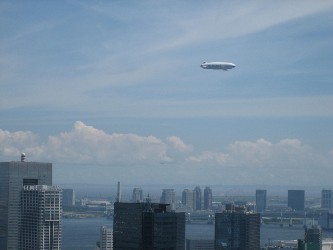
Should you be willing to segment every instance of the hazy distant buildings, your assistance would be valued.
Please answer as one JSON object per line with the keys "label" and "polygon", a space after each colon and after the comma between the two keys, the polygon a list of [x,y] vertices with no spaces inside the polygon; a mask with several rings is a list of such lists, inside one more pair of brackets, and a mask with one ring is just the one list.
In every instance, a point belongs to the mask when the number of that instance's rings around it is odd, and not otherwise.
{"label": "hazy distant buildings", "polygon": [[168,205],[164,204],[150,203],[149,200],[145,203],[115,203],[114,221],[113,230],[113,248],[116,250],[122,249],[126,250],[131,249],[140,249],[144,250],[157,249],[170,249],[181,250],[185,249],[185,213],[175,213],[177,212],[167,210]]}
{"label": "hazy distant buildings", "polygon": [[112,229],[105,226],[101,226],[100,228],[100,232],[99,249],[102,250],[112,250],[113,248],[113,231]]}
{"label": "hazy distant buildings", "polygon": [[182,202],[183,206],[185,206],[188,210],[192,211],[194,208],[194,195],[193,191],[188,189],[184,189],[182,193]]}
{"label": "hazy distant buildings", "polygon": [[260,214],[251,212],[247,212],[245,207],[235,207],[229,204],[224,212],[215,214],[215,249],[220,250],[256,250],[260,249]]}
{"label": "hazy distant buildings", "polygon": [[0,164],[0,238],[0,249],[9,249],[16,250],[20,248],[20,242],[19,238],[20,234],[19,228],[20,230],[21,201],[20,197],[23,186],[30,185],[45,185],[52,186],[52,163],[26,162],[23,156],[22,161],[2,162]]}
{"label": "hazy distant buildings", "polygon": [[264,212],[266,211],[267,201],[267,190],[256,190],[256,212]]}
{"label": "hazy distant buildings", "polygon": [[75,204],[75,191],[72,189],[62,189],[62,198],[63,200],[62,205],[65,206],[74,206]]}
{"label": "hazy distant buildings", "polygon": [[332,190],[322,190],[321,195],[321,208],[325,209],[329,209],[328,210],[332,208],[332,198],[333,198],[332,194]]}
{"label": "hazy distant buildings", "polygon": [[195,210],[201,210],[202,204],[201,206],[202,200],[202,194],[201,190],[199,186],[196,186],[194,190],[193,189],[194,194]]}
{"label": "hazy distant buildings", "polygon": [[142,202],[143,200],[143,190],[140,188],[134,188],[132,194],[132,202]]}
{"label": "hazy distant buildings", "polygon": [[324,211],[318,218],[318,226],[319,224],[321,228],[326,229],[331,229],[329,230],[333,229],[333,213],[332,213],[328,211]]}
{"label": "hazy distant buildings", "polygon": [[288,207],[296,211],[304,211],[305,205],[305,191],[303,190],[288,190]]}
{"label": "hazy distant buildings", "polygon": [[204,192],[204,209],[207,210],[211,210],[212,208],[212,189],[209,187],[205,187]]}
{"label": "hazy distant buildings", "polygon": [[29,186],[23,186],[21,193],[21,212],[20,216],[21,220],[20,229],[20,249],[27,249],[42,250],[46,249],[61,250],[61,236],[62,196],[61,198],[62,190],[57,187],[42,185],[31,185]]}
{"label": "hazy distant buildings", "polygon": [[170,204],[170,207],[173,211],[175,208],[175,193],[174,189],[163,189],[161,198],[160,199],[160,203],[165,204]]}

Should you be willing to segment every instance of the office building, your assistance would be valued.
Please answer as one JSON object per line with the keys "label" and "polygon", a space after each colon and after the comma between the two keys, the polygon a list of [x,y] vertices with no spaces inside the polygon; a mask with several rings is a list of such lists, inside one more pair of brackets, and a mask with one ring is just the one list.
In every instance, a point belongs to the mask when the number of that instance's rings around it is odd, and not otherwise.
{"label": "office building", "polygon": [[21,211],[20,206],[20,199],[21,191],[24,185],[45,185],[52,186],[52,163],[29,162],[25,162],[25,157],[22,156],[21,161],[3,162],[0,163],[0,237],[0,249],[7,249],[16,250],[20,248],[19,239],[20,215]]}
{"label": "office building", "polygon": [[215,250],[215,248],[214,239],[186,239],[186,250]]}
{"label": "office building", "polygon": [[62,190],[57,187],[42,185],[30,185],[28,186],[23,186],[21,193],[21,208],[20,241],[20,249],[27,249],[42,250],[46,249],[61,250],[61,226],[62,196],[61,198]]}
{"label": "office building", "polygon": [[318,218],[318,224],[322,229],[326,229],[331,230],[333,229],[333,213],[332,213],[328,211],[323,211]]}
{"label": "office building", "polygon": [[309,228],[305,228],[305,231],[304,240],[298,240],[298,250],[322,250],[322,232],[320,228],[316,227],[313,227]]}
{"label": "office building", "polygon": [[211,210],[212,208],[212,191],[210,187],[205,187],[204,192],[204,209],[207,210]]}
{"label": "office building", "polygon": [[196,186],[194,190],[193,189],[194,194],[195,206],[195,210],[201,210],[202,196],[201,190],[199,186]]}
{"label": "office building", "polygon": [[168,204],[151,203],[149,200],[145,203],[115,203],[114,221],[113,230],[113,248],[117,250],[121,249],[125,250],[136,249],[148,250],[155,249],[170,249],[181,250],[185,249],[185,213],[175,213],[177,212],[167,210]]}
{"label": "office building", "polygon": [[220,250],[256,250],[260,249],[260,214],[251,212],[247,212],[245,207],[235,207],[232,205],[228,205],[226,210],[221,213],[215,213],[215,249]]}
{"label": "office building", "polygon": [[62,189],[62,198],[63,200],[62,205],[65,206],[74,206],[75,204],[75,191],[72,189]]}
{"label": "office building", "polygon": [[187,208],[188,211],[192,211],[194,208],[194,195],[193,191],[188,189],[184,189],[182,193],[182,202],[183,206]]}
{"label": "office building", "polygon": [[100,228],[100,232],[99,249],[102,250],[112,250],[113,248],[112,243],[113,245],[113,233],[112,229],[105,226],[101,226]]}
{"label": "office building", "polygon": [[267,200],[267,190],[256,190],[256,212],[260,212],[258,213],[265,212],[266,210],[267,202],[266,198]]}
{"label": "office building", "polygon": [[174,189],[163,189],[161,198],[160,199],[160,203],[165,204],[170,204],[170,209],[175,210],[175,193]]}
{"label": "office building", "polygon": [[321,208],[330,210],[332,207],[332,190],[322,190],[321,195]]}
{"label": "office building", "polygon": [[289,206],[292,210],[299,211],[304,211],[305,205],[305,191],[303,190],[288,190],[288,208]]}
{"label": "office building", "polygon": [[142,202],[143,200],[143,192],[141,188],[134,188],[132,194],[132,202]]}

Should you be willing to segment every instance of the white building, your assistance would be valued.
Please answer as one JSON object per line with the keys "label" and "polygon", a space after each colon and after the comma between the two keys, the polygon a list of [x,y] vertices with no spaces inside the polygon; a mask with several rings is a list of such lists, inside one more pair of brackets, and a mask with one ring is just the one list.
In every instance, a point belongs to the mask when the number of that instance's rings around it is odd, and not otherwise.
{"label": "white building", "polygon": [[100,231],[100,244],[99,249],[102,250],[111,250],[113,249],[112,244],[113,246],[113,231],[112,229],[105,226],[101,226]]}
{"label": "white building", "polygon": [[20,241],[21,249],[32,249],[39,250],[46,249],[61,250],[61,227],[62,205],[62,190],[55,186],[37,185],[27,185],[29,186],[24,186],[21,192],[21,213],[20,236]]}

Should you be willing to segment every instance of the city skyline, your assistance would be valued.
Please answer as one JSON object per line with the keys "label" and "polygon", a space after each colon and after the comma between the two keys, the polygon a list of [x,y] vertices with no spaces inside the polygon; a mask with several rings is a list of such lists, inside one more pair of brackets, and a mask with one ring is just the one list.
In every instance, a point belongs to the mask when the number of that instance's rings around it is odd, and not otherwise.
{"label": "city skyline", "polygon": [[[2,1],[0,5],[1,21],[0,80],[0,161],[18,160],[20,153],[27,152],[27,161],[53,162],[54,183],[106,183],[119,181],[123,183],[214,184],[302,185],[307,186],[317,185],[330,186],[331,180],[328,174],[333,164],[333,93],[332,76],[333,54],[331,47],[333,36],[333,3],[329,1],[263,2],[199,2],[189,5],[183,2],[161,2],[141,1],[137,3],[120,2],[96,3],[71,1],[59,3],[33,3]],[[227,72],[204,71],[199,65],[204,61],[231,61],[238,66]]]}

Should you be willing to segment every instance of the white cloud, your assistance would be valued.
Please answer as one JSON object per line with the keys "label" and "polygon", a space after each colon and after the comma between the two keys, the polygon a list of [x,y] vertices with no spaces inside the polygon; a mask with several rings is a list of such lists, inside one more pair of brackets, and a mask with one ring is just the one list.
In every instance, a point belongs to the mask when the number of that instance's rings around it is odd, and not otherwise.
{"label": "white cloud", "polygon": [[[141,181],[146,182],[145,177],[154,178],[170,179],[174,182],[207,180],[214,181],[224,180],[229,183],[235,181],[239,183],[279,183],[281,178],[286,182],[310,182],[314,180],[319,184],[327,179],[325,172],[333,163],[332,151],[325,154],[319,152],[297,139],[286,138],[274,143],[262,138],[255,141],[236,141],[232,143],[223,151],[211,151],[195,152],[193,146],[185,143],[178,136],[170,136],[164,141],[154,136],[142,136],[134,134],[109,134],[101,130],[77,121],[71,131],[49,136],[46,143],[39,142],[38,137],[31,132],[18,131],[12,132],[0,130],[0,161],[17,160],[21,152],[26,152],[28,161],[49,161],[58,165],[74,164],[81,165],[82,172],[93,167],[95,178],[104,177],[105,167],[100,171],[93,166],[101,165],[110,167],[114,176],[128,174],[127,178],[134,180],[140,175]],[[85,176],[81,173],[79,178],[93,181],[90,176]],[[299,175],[300,180],[295,177],[295,173]],[[116,172],[112,167],[117,167]]]}

